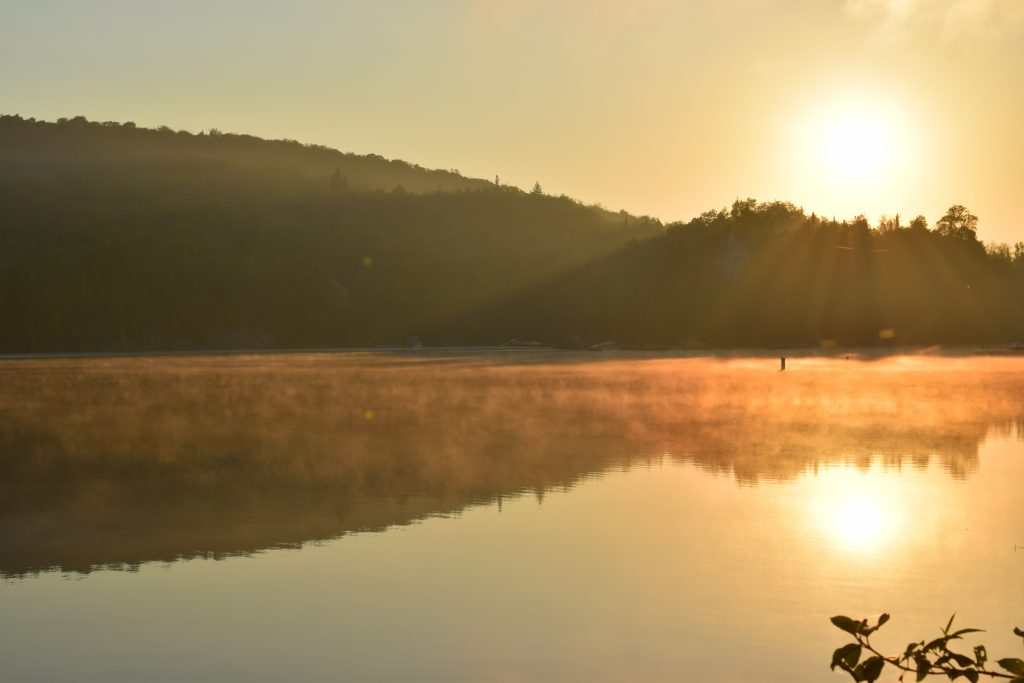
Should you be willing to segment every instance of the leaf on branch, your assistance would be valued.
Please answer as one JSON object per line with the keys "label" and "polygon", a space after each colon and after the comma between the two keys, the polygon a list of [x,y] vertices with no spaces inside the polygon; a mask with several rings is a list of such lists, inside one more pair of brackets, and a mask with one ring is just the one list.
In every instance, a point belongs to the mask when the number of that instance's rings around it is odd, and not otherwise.
{"label": "leaf on branch", "polygon": [[950,655],[957,664],[962,667],[969,667],[974,666],[974,662],[971,658],[959,653],[952,653],[951,651]]}
{"label": "leaf on branch", "polygon": [[863,681],[868,683],[872,683],[878,679],[884,666],[884,659],[878,656],[874,656],[866,660],[855,669],[854,676],[856,681]]}
{"label": "leaf on branch", "polygon": [[920,652],[913,655],[916,663],[916,680],[918,683],[928,676],[931,665],[928,659]]}
{"label": "leaf on branch", "polygon": [[922,647],[926,651],[934,649],[945,649],[946,645],[951,637],[948,636],[944,636],[931,641]]}
{"label": "leaf on branch", "polygon": [[865,621],[858,621],[842,615],[831,617],[830,621],[838,628],[852,635],[860,635],[865,624]]}
{"label": "leaf on branch", "polygon": [[944,634],[948,634],[950,628],[955,618],[956,614],[955,611],[951,616],[946,626],[942,631]]}
{"label": "leaf on branch", "polygon": [[1008,672],[1020,677],[1024,677],[1024,661],[1016,658],[1004,658],[997,661],[998,665]]}
{"label": "leaf on branch", "polygon": [[839,665],[844,671],[851,672],[858,662],[861,655],[861,646],[856,643],[851,643],[839,648],[834,651],[830,669],[833,670]]}
{"label": "leaf on branch", "polygon": [[959,638],[964,634],[978,632],[984,632],[984,630],[975,628],[963,628],[965,629],[960,629],[953,633],[948,636],[951,638]]}
{"label": "leaf on branch", "polygon": [[890,619],[890,615],[887,613],[882,613],[878,618],[874,626],[867,626],[868,620],[866,619],[861,622],[861,633],[864,635],[869,635],[876,631]]}

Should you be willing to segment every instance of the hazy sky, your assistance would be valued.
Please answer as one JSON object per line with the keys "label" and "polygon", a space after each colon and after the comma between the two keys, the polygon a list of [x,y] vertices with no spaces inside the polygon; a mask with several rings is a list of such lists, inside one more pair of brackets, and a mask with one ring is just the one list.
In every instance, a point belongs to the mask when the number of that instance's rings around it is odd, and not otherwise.
{"label": "hazy sky", "polygon": [[629,0],[362,1],[220,2],[213,0],[172,2],[0,0],[0,111],[47,119],[76,115],[197,131],[210,128],[319,143],[358,153],[373,153],[528,187],[537,179],[548,192],[677,221],[731,203],[735,198],[786,199],[822,214],[840,216],[924,213],[932,223],[953,203],[964,204],[981,217],[980,235],[985,240],[1024,241],[1024,0]]}

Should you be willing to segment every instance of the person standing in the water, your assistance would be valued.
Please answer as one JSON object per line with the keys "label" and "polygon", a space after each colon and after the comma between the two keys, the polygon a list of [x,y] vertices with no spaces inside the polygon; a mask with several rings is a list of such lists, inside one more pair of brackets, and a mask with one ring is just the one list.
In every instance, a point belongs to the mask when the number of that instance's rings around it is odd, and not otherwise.
{"label": "person standing in the water", "polygon": [[786,360],[785,356],[781,356],[780,359],[780,371],[785,371],[786,367]]}

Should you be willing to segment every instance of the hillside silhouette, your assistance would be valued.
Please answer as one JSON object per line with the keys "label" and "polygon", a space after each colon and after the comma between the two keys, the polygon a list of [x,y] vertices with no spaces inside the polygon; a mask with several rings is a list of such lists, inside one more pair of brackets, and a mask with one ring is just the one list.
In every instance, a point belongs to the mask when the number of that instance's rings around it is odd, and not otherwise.
{"label": "hillside silhouette", "polygon": [[849,222],[822,218],[786,202],[761,202],[739,199],[729,209],[710,211],[689,221],[669,224],[663,234],[625,248],[451,323],[474,339],[514,334],[534,335],[557,340],[616,340],[625,344],[667,346],[814,346],[919,344],[1015,341],[1024,337],[1024,245],[984,244],[977,239],[977,218],[962,206],[954,206],[930,228],[923,216],[904,224],[899,217],[884,218],[873,228],[862,215]]}
{"label": "hillside silhouette", "polygon": [[[51,123],[0,116],[0,305],[6,318],[0,332],[0,350],[8,352],[313,347],[401,342],[435,322],[485,305],[662,230],[658,221],[586,206],[567,198],[534,193],[371,156],[358,156],[287,141],[267,141],[249,136],[140,129],[131,124],[91,123],[80,117]],[[450,339],[433,341],[461,342],[456,329]]]}
{"label": "hillside silhouette", "polygon": [[195,134],[163,127],[156,129],[141,128],[130,122],[90,122],[81,116],[50,122],[3,115],[0,119],[0,152],[6,173],[22,177],[56,181],[63,177],[76,180],[83,170],[109,174],[108,182],[124,171],[141,172],[152,179],[179,182],[201,180],[219,185],[240,180],[253,182],[262,176],[278,192],[303,188],[302,180],[329,179],[333,186],[357,191],[392,190],[398,185],[410,192],[454,191],[488,188],[493,184],[487,181],[463,177],[456,171],[427,169],[399,160],[389,160],[380,156],[345,153],[324,146],[302,144],[293,140],[266,140],[250,135],[226,133],[213,129]]}
{"label": "hillside silhouette", "polygon": [[1015,341],[1024,338],[1024,245],[985,245],[977,239],[978,218],[958,204],[937,220],[884,218],[874,227],[861,215],[851,220],[825,219],[786,202],[736,201],[733,206],[670,225],[545,194],[537,182],[531,192],[373,156],[347,154],[327,148],[211,131],[200,134],[73,118],[50,123],[6,115],[0,118],[0,300],[5,319],[0,329],[0,353],[326,347],[401,344],[416,336],[429,345],[499,344],[513,338],[576,348],[611,339],[625,345],[671,347],[774,345],[922,344]]}

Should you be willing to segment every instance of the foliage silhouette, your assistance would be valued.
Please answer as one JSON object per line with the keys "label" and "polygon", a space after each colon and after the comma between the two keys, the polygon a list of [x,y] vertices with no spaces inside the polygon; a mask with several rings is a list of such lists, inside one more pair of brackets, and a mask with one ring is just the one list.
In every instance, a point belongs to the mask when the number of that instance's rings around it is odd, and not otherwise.
{"label": "foliage silhouette", "polygon": [[202,134],[64,118],[54,123],[0,116],[0,311],[0,352],[184,350],[230,348],[301,348],[398,344],[415,335],[428,345],[501,344],[512,337],[580,348],[611,339],[625,346],[661,347],[910,344],[1005,342],[1024,339],[1024,245],[983,245],[976,239],[977,218],[956,204],[930,231],[923,216],[904,226],[897,215],[873,228],[863,215],[847,222],[820,218],[786,202],[759,202],[751,198],[667,227],[654,220],[441,171],[289,141],[270,141],[212,130]]}
{"label": "foliage silhouette", "polygon": [[623,344],[696,347],[706,346],[919,344],[1015,341],[1024,336],[1024,312],[1017,303],[1024,294],[1024,248],[1008,257],[1002,247],[926,229],[920,216],[907,227],[873,230],[861,216],[854,222],[825,219],[785,202],[760,202],[750,199],[737,201],[731,208],[707,212],[689,222],[668,224],[665,234],[629,245],[614,254],[465,318],[461,323],[482,339],[488,330],[558,339],[574,335],[593,340],[614,339]]}
{"label": "foliage silhouette", "polygon": [[961,205],[955,205],[950,207],[946,214],[936,222],[936,230],[940,235],[972,241],[977,239],[976,235],[978,223],[978,218]]}
{"label": "foliage silhouette", "polygon": [[[965,628],[951,631],[955,615],[951,616],[945,627],[941,629],[943,635],[930,641],[910,642],[901,655],[884,655],[871,644],[869,637],[890,620],[890,615],[883,613],[876,619],[854,619],[841,615],[830,618],[833,625],[854,637],[854,641],[836,649],[832,655],[831,670],[838,668],[847,673],[857,682],[878,680],[886,664],[900,671],[899,681],[903,681],[906,673],[913,673],[918,682],[932,675],[945,675],[950,681],[963,677],[972,683],[978,683],[981,677],[1010,680],[1016,683],[1024,683],[1024,661],[1016,658],[1003,658],[996,662],[1003,672],[987,668],[988,654],[984,644],[974,647],[972,656],[954,651],[950,644],[968,634],[982,631],[975,628]],[[1014,627],[1014,633],[1024,638],[1024,630]],[[861,657],[866,653],[871,655],[862,661]]]}
{"label": "foliage silhouette", "polygon": [[[347,346],[400,342],[427,326],[620,248],[630,239],[643,239],[661,231],[660,223],[642,217],[624,221],[621,215],[561,198],[541,196],[375,157],[359,157],[317,147],[225,134],[193,135],[72,119],[52,124],[4,116],[0,121],[0,300],[5,319],[0,329],[0,352]],[[460,342],[457,329],[447,338],[431,337],[428,343]]]}

